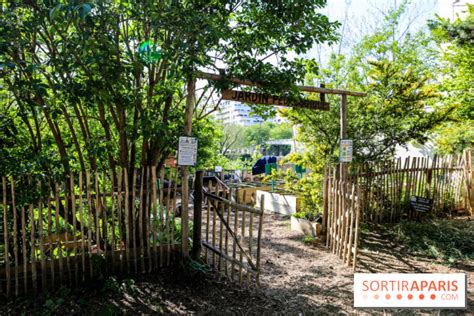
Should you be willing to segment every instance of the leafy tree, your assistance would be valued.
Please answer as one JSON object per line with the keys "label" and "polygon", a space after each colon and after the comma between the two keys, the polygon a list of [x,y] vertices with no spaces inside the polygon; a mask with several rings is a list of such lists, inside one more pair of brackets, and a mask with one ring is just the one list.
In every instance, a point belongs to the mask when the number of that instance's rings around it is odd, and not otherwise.
{"label": "leafy tree", "polygon": [[270,131],[269,139],[271,140],[290,139],[293,137],[293,132],[292,128],[289,124],[283,123],[281,124],[276,124]]}
{"label": "leafy tree", "polygon": [[236,149],[243,148],[244,140],[244,133],[245,127],[240,125],[230,124],[231,125],[219,126],[222,130],[223,135],[220,141],[220,153],[223,155],[228,155],[231,150]]}
{"label": "leafy tree", "polygon": [[260,124],[256,124],[246,127],[244,131],[244,135],[245,145],[250,146],[265,146],[267,141],[270,140],[270,135],[271,131],[275,126],[275,124],[270,122],[265,122]]}
{"label": "leafy tree", "polygon": [[[4,175],[55,175],[67,183],[71,174],[80,170],[94,172],[122,167],[130,172],[137,167],[151,167],[160,169],[166,157],[175,151],[184,125],[183,112],[195,96],[187,93],[187,86],[192,90],[197,70],[206,69],[217,72],[222,65],[226,65],[225,75],[258,81],[264,91],[294,91],[294,83],[304,78],[305,68],[302,60],[290,60],[285,56],[289,50],[299,53],[306,53],[315,42],[333,42],[337,25],[316,11],[325,5],[325,0],[267,1],[151,1],[143,0],[107,1],[55,0],[23,1],[13,0],[0,4],[0,111],[1,115],[0,172]],[[193,112],[195,127],[193,135],[199,138],[202,145],[201,152],[204,160],[214,144],[208,139],[216,136],[208,133],[209,125],[205,119],[212,110],[207,107],[210,94],[233,86],[225,79],[218,82],[208,82],[197,97],[197,103]],[[72,219],[71,208],[60,204],[59,211],[62,217]],[[271,63],[268,58],[278,56],[279,63]],[[71,203],[70,192],[65,192],[66,203]],[[117,183],[118,177],[113,173],[113,182]]]}
{"label": "leafy tree", "polygon": [[[1,83],[8,91],[8,101],[2,98],[3,113],[8,113],[17,133],[17,144],[24,137],[30,145],[27,157],[36,157],[39,170],[51,173],[54,168],[67,174],[72,170],[106,168],[118,165],[129,168],[140,165],[160,166],[168,154],[173,151],[182,128],[186,82],[193,81],[196,69],[217,69],[217,65],[227,64],[226,74],[259,82],[265,91],[291,91],[294,83],[303,78],[305,70],[300,60],[293,61],[286,58],[288,50],[303,54],[316,42],[332,42],[335,38],[334,31],[338,24],[331,22],[316,10],[326,5],[324,0],[281,2],[231,1],[101,1],[43,1],[35,2],[11,1],[1,6],[0,41]],[[158,61],[144,58],[137,52],[137,48],[147,41]],[[229,86],[227,80],[217,83],[211,82],[203,90],[205,95]],[[201,103],[200,110],[195,112],[195,119],[199,120],[208,114]],[[14,165],[3,166],[7,172],[19,172]],[[277,65],[268,61],[269,56],[280,57]],[[5,151],[13,161],[15,152]],[[51,157],[60,164],[53,163],[43,157]],[[56,153],[50,156],[51,146]]]}
{"label": "leafy tree", "polygon": [[[379,32],[365,38],[354,47],[354,55],[350,56],[332,55],[328,67],[322,70],[319,74],[309,78],[314,84],[315,80],[326,83],[327,86],[346,87],[350,90],[363,91],[369,94],[364,98],[348,97],[348,137],[354,140],[354,156],[357,161],[371,161],[392,157],[396,145],[403,145],[415,140],[423,144],[428,138],[428,132],[439,123],[443,121],[451,110],[451,107],[436,107],[438,98],[437,87],[433,81],[434,63],[428,49],[430,44],[426,36],[421,32],[414,35],[408,34],[401,40],[393,40],[393,26],[403,14],[403,8],[389,14],[385,23]],[[309,151],[321,156],[312,158],[318,161],[338,160],[340,96],[329,96],[330,111],[322,112],[303,110],[292,110],[285,113],[292,122],[300,125],[300,139],[308,146]],[[429,107],[433,107],[433,111],[427,111]]]}
{"label": "leafy tree", "polygon": [[450,21],[442,18],[430,22],[430,27],[434,38],[438,44],[438,48],[436,52],[440,57],[439,65],[441,84],[440,88],[442,92],[443,96],[442,102],[455,108],[450,117],[450,121],[443,124],[440,128],[436,130],[436,143],[438,151],[445,153],[460,153],[463,149],[474,146],[474,95],[473,91],[474,81],[474,63],[473,59],[474,53],[474,6],[468,4],[468,11],[465,19],[458,18],[454,21]]}

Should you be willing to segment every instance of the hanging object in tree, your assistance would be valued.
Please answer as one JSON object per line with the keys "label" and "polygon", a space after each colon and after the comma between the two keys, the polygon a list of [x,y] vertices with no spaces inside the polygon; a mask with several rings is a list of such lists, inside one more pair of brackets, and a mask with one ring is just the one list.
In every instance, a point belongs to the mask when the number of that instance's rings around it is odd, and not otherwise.
{"label": "hanging object in tree", "polygon": [[138,50],[138,54],[140,59],[144,62],[148,64],[153,64],[159,61],[162,57],[162,53],[161,51],[153,41],[144,41],[139,45]]}

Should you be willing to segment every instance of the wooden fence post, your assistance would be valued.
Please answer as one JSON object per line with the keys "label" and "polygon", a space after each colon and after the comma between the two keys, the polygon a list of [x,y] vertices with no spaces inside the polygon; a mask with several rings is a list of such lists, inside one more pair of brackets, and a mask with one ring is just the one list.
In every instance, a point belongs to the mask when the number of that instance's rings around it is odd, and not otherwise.
{"label": "wooden fence post", "polygon": [[[340,110],[340,144],[342,140],[343,139],[347,138],[347,95],[342,93],[341,97]],[[340,163],[340,179],[344,181],[345,181],[346,175],[346,163],[342,162],[338,162]]]}
{"label": "wooden fence post", "polygon": [[203,171],[199,169],[196,173],[194,188],[194,203],[193,226],[193,239],[192,258],[197,261],[200,258],[201,248],[202,247],[201,242],[201,222],[203,195]]}
{"label": "wooden fence post", "polygon": [[466,210],[470,212],[471,215],[474,215],[474,169],[472,166],[472,152],[469,148],[463,152],[464,164],[463,168],[464,170],[464,192],[465,190],[464,197]]}
{"label": "wooden fence post", "polygon": [[[181,215],[182,229],[182,255],[185,260],[189,255],[189,243],[188,239],[189,231],[189,218],[188,214],[189,210],[189,187],[188,183],[189,173],[189,166],[182,166],[182,204],[181,202],[182,209]],[[185,117],[184,136],[191,136],[192,130],[192,119],[196,100],[195,99],[195,86],[196,82],[194,78],[189,78],[187,84],[187,93],[186,104]]]}

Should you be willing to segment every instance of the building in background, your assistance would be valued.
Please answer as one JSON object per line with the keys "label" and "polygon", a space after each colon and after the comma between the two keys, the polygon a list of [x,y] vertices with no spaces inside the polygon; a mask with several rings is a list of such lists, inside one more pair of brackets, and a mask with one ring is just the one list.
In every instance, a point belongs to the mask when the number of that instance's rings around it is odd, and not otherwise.
{"label": "building in background", "polygon": [[278,124],[285,122],[285,119],[283,118],[277,113],[275,117],[264,120],[260,116],[254,115],[250,115],[251,110],[250,106],[238,102],[230,101],[222,101],[219,106],[219,109],[215,112],[214,117],[225,125],[230,125],[232,124],[244,126],[251,126],[251,125],[263,123],[264,121],[271,122]]}
{"label": "building in background", "polygon": [[438,0],[438,8],[437,13],[440,17],[447,18],[453,20],[459,17],[464,18],[467,14],[467,4],[473,4],[473,1],[465,0]]}

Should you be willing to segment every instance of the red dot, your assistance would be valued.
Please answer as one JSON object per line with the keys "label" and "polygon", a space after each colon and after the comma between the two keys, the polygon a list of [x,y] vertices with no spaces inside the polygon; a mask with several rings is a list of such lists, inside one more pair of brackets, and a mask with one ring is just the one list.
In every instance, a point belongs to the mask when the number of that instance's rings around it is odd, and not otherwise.
{"label": "red dot", "polygon": [[424,295],[422,294],[420,294],[419,297],[419,299],[423,300],[424,299]]}
{"label": "red dot", "polygon": [[374,297],[374,299],[377,299],[375,300],[379,299],[379,295],[377,294],[375,294]]}
{"label": "red dot", "polygon": [[413,295],[412,294],[408,294],[408,299],[411,299],[409,300],[413,299]]}
{"label": "red dot", "polygon": [[387,300],[391,298],[390,294],[386,294],[385,297]]}
{"label": "red dot", "polygon": [[402,295],[400,294],[398,294],[397,297],[398,300],[401,300],[402,299]]}
{"label": "red dot", "polygon": [[430,298],[433,300],[437,297],[436,296],[435,294],[431,294]]}

